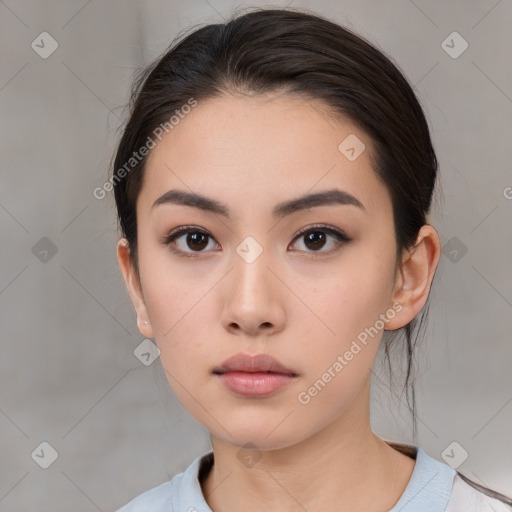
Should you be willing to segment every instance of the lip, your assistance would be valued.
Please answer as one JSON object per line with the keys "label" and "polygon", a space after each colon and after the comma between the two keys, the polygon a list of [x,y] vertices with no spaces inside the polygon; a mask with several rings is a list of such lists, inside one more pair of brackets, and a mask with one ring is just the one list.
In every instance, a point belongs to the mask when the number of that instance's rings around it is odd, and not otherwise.
{"label": "lip", "polygon": [[267,354],[260,354],[251,356],[247,354],[239,353],[227,359],[219,366],[213,369],[213,373],[239,372],[256,373],[264,373],[268,372],[292,376],[296,376],[297,374],[285,366],[276,359]]}
{"label": "lip", "polygon": [[290,383],[298,375],[268,354],[261,354],[253,356],[245,354],[237,354],[224,361],[220,366],[215,368],[213,372],[224,385],[235,394],[253,398],[269,396]]}

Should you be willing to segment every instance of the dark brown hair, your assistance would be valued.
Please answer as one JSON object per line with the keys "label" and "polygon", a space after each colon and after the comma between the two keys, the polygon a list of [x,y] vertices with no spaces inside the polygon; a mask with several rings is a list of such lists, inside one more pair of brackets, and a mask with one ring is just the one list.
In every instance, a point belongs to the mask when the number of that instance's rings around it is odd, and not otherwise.
{"label": "dark brown hair", "polygon": [[[134,265],[138,269],[137,244],[136,201],[142,187],[146,157],[137,158],[128,169],[126,164],[171,117],[192,99],[199,102],[231,92],[259,94],[280,91],[323,102],[333,114],[351,121],[370,137],[374,150],[371,155],[373,169],[388,189],[392,200],[398,267],[404,249],[409,249],[415,244],[419,230],[427,222],[437,178],[438,165],[425,116],[413,89],[391,59],[363,38],[333,22],[318,15],[291,9],[256,9],[250,12],[234,16],[225,23],[204,26],[176,39],[162,56],[139,75],[132,90],[129,119],[117,149],[112,175],[120,228],[128,241]],[[413,418],[413,436],[416,437],[416,410],[412,370],[412,361],[418,336],[429,307],[424,307],[421,313],[408,324],[385,339],[384,348],[390,370],[389,350],[392,344],[396,347],[399,337],[404,339],[407,367],[404,389]],[[123,178],[119,179],[118,171],[124,168]]]}

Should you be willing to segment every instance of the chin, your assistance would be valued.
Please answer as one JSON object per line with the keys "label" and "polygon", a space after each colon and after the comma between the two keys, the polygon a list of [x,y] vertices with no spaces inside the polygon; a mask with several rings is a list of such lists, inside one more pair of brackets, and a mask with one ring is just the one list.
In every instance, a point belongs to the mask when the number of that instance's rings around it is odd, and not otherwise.
{"label": "chin", "polygon": [[242,449],[255,450],[278,450],[294,446],[302,441],[307,437],[306,433],[297,431],[297,425],[286,421],[280,424],[282,417],[276,421],[271,421],[260,414],[260,421],[247,421],[247,418],[239,421],[233,420],[228,421],[228,429],[231,436],[221,429],[216,424],[214,429],[210,428],[213,425],[204,425],[211,433],[211,434],[225,443]]}

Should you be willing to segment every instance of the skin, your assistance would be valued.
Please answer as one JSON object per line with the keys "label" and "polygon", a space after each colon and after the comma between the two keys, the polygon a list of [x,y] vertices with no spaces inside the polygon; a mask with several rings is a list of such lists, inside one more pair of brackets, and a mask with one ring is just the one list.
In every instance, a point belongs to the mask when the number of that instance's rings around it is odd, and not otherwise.
{"label": "skin", "polygon": [[[411,477],[415,461],[397,451],[372,432],[370,425],[370,374],[383,329],[306,405],[296,399],[326,372],[364,329],[374,325],[381,314],[399,303],[401,310],[384,327],[395,331],[412,320],[425,304],[440,256],[440,242],[436,230],[428,224],[421,228],[415,247],[404,253],[395,273],[396,246],[390,194],[370,166],[371,139],[351,122],[329,114],[321,103],[285,95],[246,96],[228,94],[199,104],[151,151],[137,205],[139,273],[135,270],[125,239],[118,241],[118,260],[137,314],[138,329],[144,337],[155,338],[169,383],[185,408],[210,432],[215,464],[201,484],[207,503],[214,512],[279,510],[284,511],[388,511],[399,499]],[[267,398],[248,398],[233,394],[212,373],[213,368],[235,353],[270,354],[299,375],[289,384]],[[364,209],[351,205],[325,205],[294,213],[277,221],[270,216],[273,206],[283,201],[334,188],[349,192],[363,204]],[[200,193],[227,205],[231,219],[185,205],[165,204],[152,208],[153,201],[172,188]],[[163,241],[172,230],[185,224],[200,228],[211,235],[202,253],[187,243],[187,234],[174,243],[176,249],[199,257],[178,256]],[[315,247],[297,232],[314,224],[327,224],[353,239],[339,246],[329,234],[324,245]],[[348,134],[355,134],[367,147],[355,161],[349,161],[337,148]],[[235,250],[246,236],[252,236],[264,250],[254,262],[248,264]],[[236,455],[249,442],[258,461],[250,467]]]}

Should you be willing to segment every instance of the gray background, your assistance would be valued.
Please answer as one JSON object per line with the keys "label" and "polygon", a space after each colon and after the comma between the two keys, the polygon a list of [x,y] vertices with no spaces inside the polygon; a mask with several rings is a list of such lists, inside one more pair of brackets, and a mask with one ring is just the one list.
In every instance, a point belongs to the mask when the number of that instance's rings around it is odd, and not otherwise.
{"label": "gray background", "polygon": [[[0,201],[0,330],[0,511],[112,511],[139,493],[168,479],[210,448],[207,432],[190,417],[174,396],[157,361],[146,367],[133,353],[142,340],[115,258],[116,226],[113,197],[97,201],[91,192],[105,181],[134,71],[155,59],[178,33],[193,25],[223,21],[235,7],[270,4],[216,0],[185,2],[167,1],[0,1],[0,44],[3,52],[0,74],[1,160]],[[430,321],[418,355],[419,445],[441,461],[443,451],[455,440],[454,458],[460,458],[464,448],[469,456],[458,468],[472,479],[512,495],[512,350],[511,335],[512,188],[510,129],[512,118],[511,1],[326,1],[287,3],[292,6],[309,8],[359,32],[391,55],[414,85],[429,118],[440,163],[442,194],[438,194],[431,221],[440,233],[444,250],[430,299]],[[383,375],[375,380],[372,423],[376,432],[386,438],[411,442],[410,420],[397,387],[390,393]],[[30,45],[45,30],[59,43],[56,51],[44,60]],[[456,30],[470,46],[456,59],[447,53],[441,43]],[[38,446],[46,440],[59,454],[47,470],[39,466],[51,452]],[[462,40],[447,40],[452,52],[462,49]]]}

